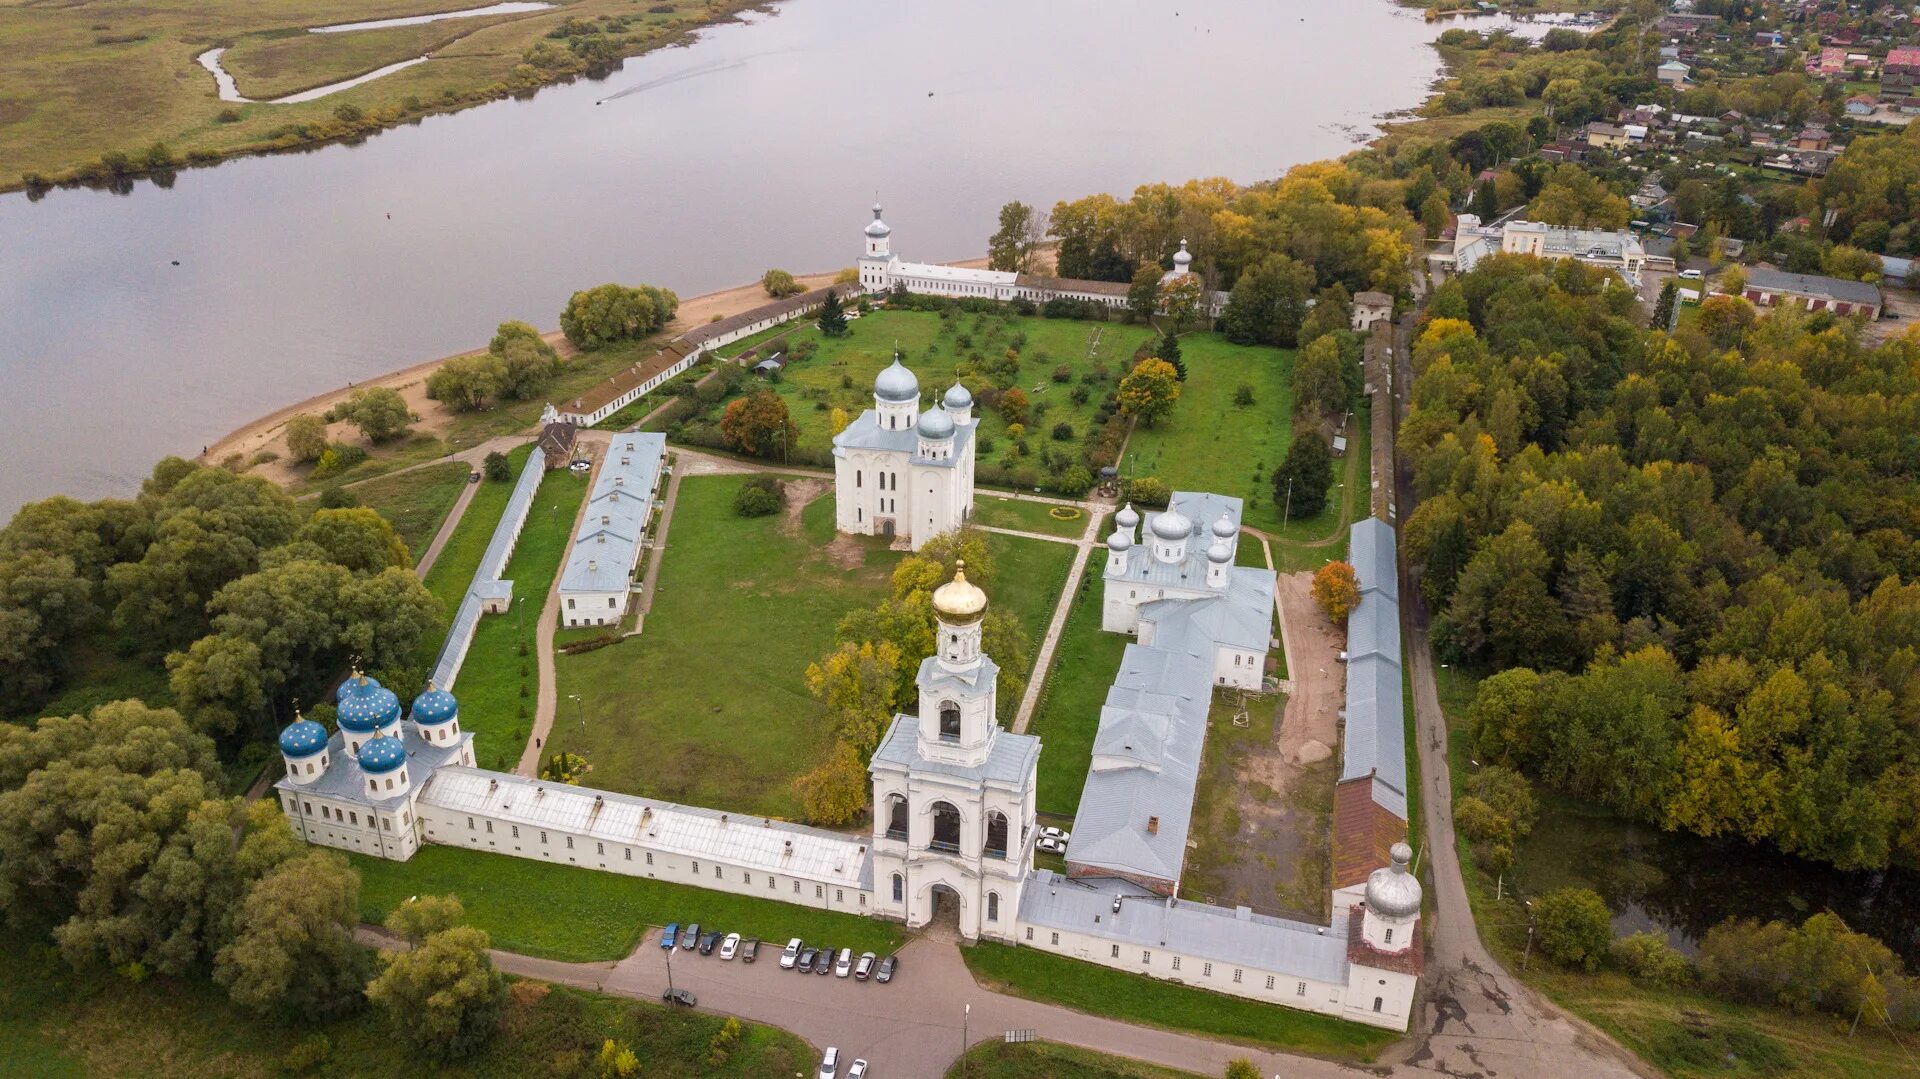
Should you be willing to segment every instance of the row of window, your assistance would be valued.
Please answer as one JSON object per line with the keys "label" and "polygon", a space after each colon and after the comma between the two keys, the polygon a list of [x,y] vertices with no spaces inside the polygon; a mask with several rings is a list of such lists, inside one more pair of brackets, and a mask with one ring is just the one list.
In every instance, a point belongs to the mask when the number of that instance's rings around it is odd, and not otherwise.
{"label": "row of window", "polygon": [[[319,815],[322,820],[333,821],[358,827],[360,825],[357,810],[339,810],[322,803],[319,810]],[[403,808],[401,813],[400,826],[403,830],[411,826],[410,810]],[[388,832],[394,831],[394,818],[389,815],[378,819],[380,824]],[[307,817],[314,816],[313,802],[302,800],[303,815]],[[368,815],[367,827],[375,827],[376,817],[371,811]],[[290,799],[287,810],[293,810]]]}

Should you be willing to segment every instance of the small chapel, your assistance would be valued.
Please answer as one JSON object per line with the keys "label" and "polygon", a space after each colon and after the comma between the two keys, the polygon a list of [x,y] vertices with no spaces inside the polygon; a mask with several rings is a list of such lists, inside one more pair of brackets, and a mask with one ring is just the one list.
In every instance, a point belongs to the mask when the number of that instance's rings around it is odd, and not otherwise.
{"label": "small chapel", "polygon": [[876,377],[873,392],[874,405],[833,438],[837,531],[903,540],[916,552],[935,536],[959,528],[972,517],[975,467],[975,423],[971,392],[957,383],[946,391],[940,404],[922,411],[919,379],[902,362],[897,349],[892,363]]}

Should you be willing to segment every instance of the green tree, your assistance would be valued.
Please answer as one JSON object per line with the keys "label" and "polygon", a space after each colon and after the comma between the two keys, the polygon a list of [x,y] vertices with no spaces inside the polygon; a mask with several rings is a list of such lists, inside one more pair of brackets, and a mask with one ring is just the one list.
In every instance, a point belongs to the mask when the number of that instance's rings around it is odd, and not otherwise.
{"label": "green tree", "polygon": [[1554,225],[1602,229],[1625,229],[1631,216],[1631,206],[1625,198],[1615,193],[1598,177],[1577,165],[1563,163],[1555,169],[1539,193],[1528,205],[1527,214],[1531,219]]}
{"label": "green tree", "polygon": [[426,395],[458,412],[478,411],[485,408],[504,393],[508,387],[509,375],[504,359],[490,351],[486,353],[455,357],[444,362],[429,375],[426,381]]}
{"label": "green tree", "polygon": [[326,422],[319,416],[311,413],[301,413],[288,420],[285,435],[289,454],[297,463],[311,463],[319,459],[328,446]]}
{"label": "green tree", "polygon": [[1181,393],[1178,374],[1172,365],[1155,357],[1142,360],[1118,385],[1117,398],[1121,413],[1138,419],[1149,427],[1170,414]]}
{"label": "green tree", "polygon": [[1174,367],[1177,379],[1183,383],[1187,377],[1187,371],[1183,361],[1180,343],[1177,334],[1169,332],[1161,337],[1154,350],[1156,356]]}
{"label": "green tree", "polygon": [[1003,205],[999,212],[999,228],[989,239],[989,268],[1004,272],[1025,272],[1029,267],[1035,221],[1033,208],[1017,201],[1012,201]]}
{"label": "green tree", "polygon": [[798,444],[800,431],[791,419],[784,398],[770,390],[763,390],[729,402],[721,417],[720,428],[723,437],[730,448],[755,456],[772,457],[786,453]]}
{"label": "green tree", "polygon": [[232,937],[218,952],[213,968],[214,978],[236,1002],[256,1012],[275,1013],[302,1020],[328,1019],[355,1011],[363,1002],[363,992],[372,967],[371,952],[353,939],[359,919],[359,877],[343,856],[330,851],[310,850],[277,866],[251,886],[234,919]]}
{"label": "green tree", "polygon": [[1158,263],[1147,263],[1139,267],[1132,277],[1128,293],[1128,309],[1138,321],[1149,321],[1160,307],[1161,282],[1164,272]]}
{"label": "green tree", "polygon": [[500,362],[501,377],[500,390],[505,396],[520,400],[532,399],[537,396],[550,384],[561,368],[561,362],[556,351],[533,326],[521,321],[501,322],[489,345],[488,354]]}
{"label": "green tree", "polygon": [[584,350],[596,349],[617,341],[643,337],[664,327],[677,313],[678,298],[672,291],[651,286],[630,287],[609,283],[573,293],[561,314],[561,330],[575,347]]}
{"label": "green tree", "polygon": [[779,299],[798,294],[806,290],[789,271],[775,268],[767,270],[762,276],[761,283],[764,291],[770,298]]}
{"label": "green tree", "polygon": [[1500,205],[1496,187],[1492,179],[1485,179],[1476,186],[1472,204],[1472,212],[1484,222],[1496,219],[1500,212]]}
{"label": "green tree", "polygon": [[410,950],[381,952],[382,971],[366,987],[367,998],[387,1013],[398,1038],[431,1057],[447,1060],[469,1056],[491,1039],[506,1001],[506,982],[493,966],[487,950],[491,941],[485,932],[466,926],[434,932]]}
{"label": "green tree", "polygon": [[1294,415],[1305,420],[1315,420],[1324,415],[1342,412],[1350,402],[1349,385],[1346,369],[1348,362],[1341,350],[1339,337],[1328,335],[1320,338],[1301,351],[1293,366],[1290,377],[1294,399]]}
{"label": "green tree", "polygon": [[1602,898],[1590,889],[1567,887],[1547,894],[1536,903],[1534,911],[1540,950],[1560,965],[1594,971],[1607,958],[1612,941],[1611,914]]}
{"label": "green tree", "polygon": [[1674,279],[1669,279],[1663,286],[1648,324],[1651,329],[1666,331],[1672,327],[1677,303],[1678,285]]}
{"label": "green tree", "polygon": [[1160,302],[1176,331],[1190,321],[1200,309],[1203,290],[1202,283],[1197,275],[1190,273],[1179,276],[1160,287]]}
{"label": "green tree", "polygon": [[357,574],[375,573],[390,567],[410,568],[411,563],[404,543],[394,531],[391,524],[376,511],[365,507],[348,509],[321,509],[295,534],[294,543],[313,544],[324,553],[326,560]]}
{"label": "green tree", "polygon": [[417,946],[434,934],[455,928],[464,922],[464,907],[456,896],[414,896],[391,910],[383,921],[384,927],[410,944]]}
{"label": "green tree", "polygon": [[1468,727],[1477,756],[1490,762],[1512,764],[1527,760],[1535,750],[1534,733],[1541,716],[1540,676],[1528,668],[1512,666],[1482,680],[1468,711]]}
{"label": "green tree", "polygon": [[492,451],[487,454],[483,461],[483,472],[487,480],[493,482],[506,482],[511,480],[513,475],[510,461],[505,454],[498,451]]}
{"label": "green tree", "polygon": [[1284,507],[1289,517],[1302,519],[1314,517],[1324,510],[1333,477],[1330,449],[1326,440],[1316,427],[1306,427],[1296,430],[1286,456],[1274,474],[1274,504]]}
{"label": "green tree", "polygon": [[1228,302],[1222,314],[1222,333],[1238,344],[1267,344],[1282,347],[1295,347],[1308,311],[1307,302],[1314,284],[1314,275],[1311,268],[1284,254],[1274,254],[1242,273],[1230,292]]}
{"label": "green tree", "polygon": [[357,390],[336,410],[339,417],[357,427],[366,438],[376,443],[387,441],[405,434],[412,417],[404,398],[393,388],[376,386]]}
{"label": "green tree", "polygon": [[836,289],[829,289],[823,300],[817,322],[818,328],[823,337],[838,338],[847,336],[850,332],[843,306]]}

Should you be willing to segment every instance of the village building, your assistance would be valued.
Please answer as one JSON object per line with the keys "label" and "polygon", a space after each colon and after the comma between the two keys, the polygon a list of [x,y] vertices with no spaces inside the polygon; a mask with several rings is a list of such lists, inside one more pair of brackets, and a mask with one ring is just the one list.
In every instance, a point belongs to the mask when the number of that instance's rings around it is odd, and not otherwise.
{"label": "village building", "polygon": [[1374,291],[1364,291],[1353,296],[1351,307],[1351,329],[1363,332],[1369,331],[1375,323],[1392,321],[1395,305],[1394,299],[1390,294]]}
{"label": "village building", "polygon": [[1688,65],[1677,60],[1673,60],[1662,64],[1656,69],[1656,78],[1662,83],[1673,86],[1682,86],[1688,83],[1691,69]]}
{"label": "village building", "polygon": [[833,438],[837,529],[843,533],[904,539],[916,551],[935,536],[958,528],[972,517],[976,445],[972,395],[958,382],[947,390],[939,404],[921,412],[919,379],[903,364],[897,351],[892,364],[876,377],[873,392],[874,405]]}
{"label": "village building", "polygon": [[1638,236],[1631,232],[1571,228],[1521,220],[1483,226],[1476,215],[1462,214],[1457,217],[1454,239],[1429,255],[1430,262],[1443,272],[1465,274],[1482,260],[1497,253],[1522,254],[1551,259],[1574,259],[1586,264],[1612,270],[1637,290],[1650,257]]}
{"label": "village building", "polygon": [[560,419],[557,410],[549,403],[543,412],[541,430],[537,440],[536,449],[541,455],[545,468],[551,470],[570,467],[573,460],[579,425],[571,421]]}
{"label": "village building", "polygon": [[633,589],[633,575],[642,551],[663,470],[666,439],[663,433],[625,433],[614,436],[600,465],[558,583],[561,624],[568,627],[618,625],[627,612]]}
{"label": "village building", "polygon": [[1812,275],[1796,274],[1762,268],[1748,269],[1742,295],[1757,307],[1772,307],[1790,303],[1799,305],[1812,312],[1831,311],[1840,315],[1862,315],[1870,320],[1878,318],[1884,306],[1884,298],[1877,284]]}
{"label": "village building", "polygon": [[1890,50],[1882,65],[1880,84],[1880,96],[1884,99],[1899,101],[1903,99],[1920,96],[1920,45],[1907,45]]}

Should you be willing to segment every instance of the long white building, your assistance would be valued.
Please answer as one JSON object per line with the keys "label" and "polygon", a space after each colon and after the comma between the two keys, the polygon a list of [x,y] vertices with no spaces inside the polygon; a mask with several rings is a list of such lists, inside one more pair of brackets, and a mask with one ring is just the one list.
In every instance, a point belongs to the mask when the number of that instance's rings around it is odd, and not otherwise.
{"label": "long white building", "polygon": [[662,433],[621,433],[614,436],[601,463],[558,585],[561,624],[570,627],[618,625],[627,611],[632,595],[633,575],[640,556],[663,469],[666,440]]}

